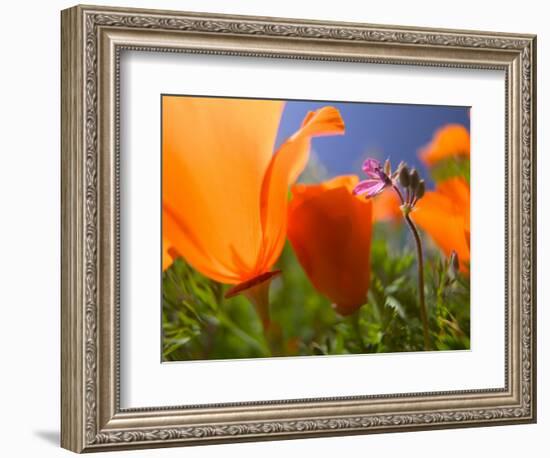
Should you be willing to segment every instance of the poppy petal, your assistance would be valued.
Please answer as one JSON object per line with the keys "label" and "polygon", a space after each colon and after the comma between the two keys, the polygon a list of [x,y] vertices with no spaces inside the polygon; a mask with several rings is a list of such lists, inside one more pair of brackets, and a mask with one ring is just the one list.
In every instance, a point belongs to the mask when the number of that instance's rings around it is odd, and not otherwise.
{"label": "poppy petal", "polygon": [[286,233],[287,205],[287,196],[289,186],[294,183],[306,165],[309,155],[311,137],[344,134],[344,124],[339,112],[336,108],[327,106],[307,115],[300,129],[281,146],[278,151],[274,154],[263,182],[261,198],[262,225],[264,237],[264,251],[256,270],[265,271],[269,270],[278,257],[283,247]]}
{"label": "poppy petal", "polygon": [[435,191],[429,191],[420,200],[411,215],[412,219],[424,230],[448,257],[454,249],[457,253],[459,258],[462,271],[467,272],[467,264],[470,259],[469,237],[470,229],[469,225],[470,201],[468,184],[462,178],[453,178],[439,184]]}
{"label": "poppy petal", "polygon": [[314,287],[333,302],[337,311],[345,315],[351,313],[365,303],[370,279],[370,247],[372,231],[372,202],[353,196],[352,190],[358,179],[354,177],[343,177],[318,185],[295,185],[292,190],[293,197],[289,206],[288,237],[299,260]]}
{"label": "poppy petal", "polygon": [[171,254],[170,245],[168,241],[163,237],[162,242],[162,268],[163,272],[168,269],[171,265],[174,259],[174,258]]}
{"label": "poppy petal", "polygon": [[401,203],[397,194],[390,189],[387,189],[372,200],[373,204],[373,220],[376,222],[386,222],[391,221],[397,223],[403,221],[402,216]]}
{"label": "poppy petal", "polygon": [[284,103],[279,101],[167,96],[162,98],[163,186],[163,215],[171,214],[162,224],[167,228],[169,240],[191,265],[204,274],[219,281],[238,283],[260,273],[254,270],[262,249],[262,231],[259,201],[264,176],[269,166]]}
{"label": "poppy petal", "polygon": [[420,159],[427,165],[432,166],[445,158],[461,156],[466,157],[470,157],[470,135],[468,131],[463,125],[457,124],[450,124],[443,127],[436,132],[431,142],[419,152]]}
{"label": "poppy petal", "polygon": [[218,282],[233,284],[240,282],[240,274],[234,270],[230,264],[224,265],[222,260],[213,255],[201,238],[196,236],[192,229],[188,227],[185,220],[179,219],[177,213],[171,210],[167,205],[163,205],[162,214],[163,235],[170,240],[174,239],[178,241],[177,249],[178,253],[183,253],[184,258],[192,267],[200,272],[204,275]]}

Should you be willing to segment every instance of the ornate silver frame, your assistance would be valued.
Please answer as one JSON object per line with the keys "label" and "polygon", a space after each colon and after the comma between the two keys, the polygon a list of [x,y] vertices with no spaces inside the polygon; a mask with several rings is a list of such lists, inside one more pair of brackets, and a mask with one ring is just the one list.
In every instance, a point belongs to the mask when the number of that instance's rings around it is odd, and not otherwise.
{"label": "ornate silver frame", "polygon": [[[62,11],[62,400],[61,445],[75,452],[368,433],[536,422],[536,283],[536,123],[536,36],[525,35],[281,19],[114,8],[78,6]],[[120,52],[125,49],[161,52],[182,52],[321,60],[505,70],[506,77],[506,184],[506,340],[505,387],[501,389],[315,399],[149,409],[121,409],[119,404],[118,341],[118,73]]]}

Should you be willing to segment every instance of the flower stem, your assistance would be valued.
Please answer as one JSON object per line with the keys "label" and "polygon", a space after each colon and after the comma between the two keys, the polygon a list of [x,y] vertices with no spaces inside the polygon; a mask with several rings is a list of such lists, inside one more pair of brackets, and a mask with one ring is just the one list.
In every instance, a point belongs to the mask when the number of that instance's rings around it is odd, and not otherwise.
{"label": "flower stem", "polygon": [[424,294],[424,278],[423,257],[421,240],[417,230],[408,213],[404,213],[404,217],[414,237],[416,246],[418,261],[418,285],[419,299],[420,313],[423,326],[424,346],[424,350],[431,350],[430,338],[429,333],[428,317]]}
{"label": "flower stem", "polygon": [[394,184],[392,184],[392,187],[394,191],[395,191],[399,198],[402,206],[403,205],[405,204],[405,201],[401,192],[398,187]]}

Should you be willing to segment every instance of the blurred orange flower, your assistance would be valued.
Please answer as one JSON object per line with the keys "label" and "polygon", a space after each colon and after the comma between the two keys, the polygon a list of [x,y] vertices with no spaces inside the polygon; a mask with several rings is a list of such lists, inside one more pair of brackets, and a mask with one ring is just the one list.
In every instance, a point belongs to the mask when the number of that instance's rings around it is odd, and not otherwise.
{"label": "blurred orange flower", "polygon": [[361,197],[352,195],[352,191],[359,181],[358,176],[341,176],[317,185],[295,185],[292,189],[293,197],[289,206],[288,237],[301,264],[315,288],[330,299],[339,313],[343,315],[351,314],[366,302],[370,276],[370,248],[372,232],[372,202]]}
{"label": "blurred orange flower", "polygon": [[373,222],[393,222],[397,223],[402,221],[403,214],[400,207],[401,205],[399,198],[393,189],[386,189],[380,194],[371,199],[373,206]]}
{"label": "blurred orange flower", "polygon": [[288,191],[306,165],[310,148],[310,139],[315,136],[344,133],[344,125],[338,110],[332,107],[325,107],[307,115],[301,127],[273,154],[274,145],[284,103],[280,101],[164,96],[162,102],[162,184],[163,236],[195,269],[215,281],[231,284],[240,284],[235,292],[242,292],[244,285],[257,285],[256,278],[269,279],[266,275],[280,255],[285,241]]}
{"label": "blurred orange flower", "polygon": [[176,252],[169,242],[163,236],[162,243],[162,267],[163,271],[169,268],[173,262],[178,256]]}
{"label": "blurred orange flower", "polygon": [[463,126],[459,124],[449,124],[436,131],[432,140],[429,144],[420,151],[419,155],[421,160],[428,166],[432,166],[444,158],[464,156],[469,158],[470,154],[470,135],[467,129]]}
{"label": "blurred orange flower", "polygon": [[448,258],[453,250],[457,252],[460,263],[460,271],[467,273],[470,259],[470,189],[468,183],[463,178],[455,177],[437,184],[435,191],[428,191],[418,203],[416,208],[411,214],[412,219],[428,234]]}

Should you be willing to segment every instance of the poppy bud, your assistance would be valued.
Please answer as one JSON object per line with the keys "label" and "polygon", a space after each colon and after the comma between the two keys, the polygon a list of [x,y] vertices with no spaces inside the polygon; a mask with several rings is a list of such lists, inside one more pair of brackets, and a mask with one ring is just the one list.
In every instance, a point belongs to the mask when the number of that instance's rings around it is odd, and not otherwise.
{"label": "poppy bud", "polygon": [[388,176],[392,175],[391,174],[391,164],[389,160],[390,159],[386,159],[385,163],[384,164],[384,173]]}
{"label": "poppy bud", "polygon": [[404,165],[400,168],[399,175],[399,181],[402,187],[407,188],[410,184],[410,180],[409,171],[406,165]]}
{"label": "poppy bud", "polygon": [[450,279],[455,280],[457,277],[459,270],[459,261],[457,252],[454,250],[452,250],[450,255],[449,260],[448,274]]}
{"label": "poppy bud", "polygon": [[457,252],[454,249],[451,253],[450,258],[450,264],[453,269],[453,270],[458,271],[459,269],[459,260]]}
{"label": "poppy bud", "polygon": [[417,200],[422,198],[424,196],[425,192],[425,181],[422,179],[421,179],[418,184],[416,192],[416,198]]}
{"label": "poppy bud", "polygon": [[415,192],[418,186],[420,179],[419,175],[417,170],[413,168],[410,172],[409,177],[409,185],[412,191]]}
{"label": "poppy bud", "polygon": [[352,175],[338,177],[318,185],[298,185],[292,188],[293,196],[289,204],[287,235],[297,257],[313,286],[333,303],[336,311],[341,315],[346,316],[352,314],[365,304],[370,281],[370,255],[372,232],[372,200],[358,199],[351,192],[358,182],[357,177]]}

